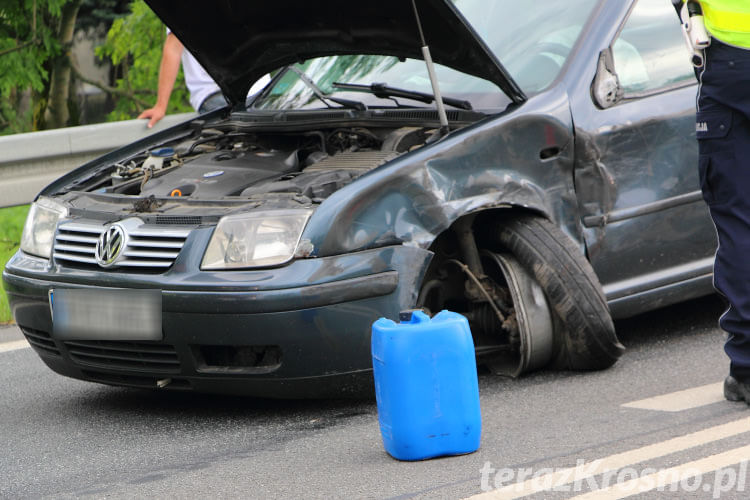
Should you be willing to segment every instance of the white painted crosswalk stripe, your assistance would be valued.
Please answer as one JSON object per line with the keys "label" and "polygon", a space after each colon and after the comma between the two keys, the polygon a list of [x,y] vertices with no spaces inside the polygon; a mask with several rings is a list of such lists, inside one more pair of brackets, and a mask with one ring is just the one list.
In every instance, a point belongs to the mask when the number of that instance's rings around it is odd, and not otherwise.
{"label": "white painted crosswalk stripe", "polygon": [[[664,491],[665,487],[680,482],[686,482],[691,478],[699,478],[704,474],[746,462],[750,456],[750,446],[745,446],[677,466],[623,482],[571,498],[570,500],[616,500],[651,491]],[[698,485],[704,487],[703,492],[718,491],[722,484],[717,484],[706,482]]]}
{"label": "white painted crosswalk stripe", "polygon": [[624,407],[669,412],[677,412],[708,405],[719,402],[724,401],[723,390],[723,382],[716,383],[693,388],[635,401],[621,405]]}
{"label": "white painted crosswalk stripe", "polygon": [[498,489],[470,497],[476,500],[516,499],[579,481],[611,471],[615,471],[626,467],[700,446],[744,433],[750,432],[750,417],[727,423],[639,448],[616,454],[597,460],[569,468],[559,470],[518,483],[509,484]]}
{"label": "white painted crosswalk stripe", "polygon": [[0,353],[4,352],[8,352],[30,347],[30,346],[26,340],[19,340],[15,341],[0,343]]}

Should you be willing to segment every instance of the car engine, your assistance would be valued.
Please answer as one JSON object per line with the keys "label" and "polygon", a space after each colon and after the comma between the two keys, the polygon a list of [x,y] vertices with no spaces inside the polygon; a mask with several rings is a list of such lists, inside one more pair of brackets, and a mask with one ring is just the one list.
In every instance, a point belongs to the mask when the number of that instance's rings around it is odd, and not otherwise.
{"label": "car engine", "polygon": [[294,133],[263,133],[213,128],[204,130],[196,137],[174,143],[169,143],[116,164],[107,176],[101,176],[81,190],[100,193],[111,193],[161,198],[185,198],[201,200],[215,200],[231,198],[257,198],[270,193],[284,193],[304,197],[315,203],[319,203],[336,191],[365,173],[405,153],[423,146],[433,131],[422,127],[403,127],[394,129],[340,128]]}

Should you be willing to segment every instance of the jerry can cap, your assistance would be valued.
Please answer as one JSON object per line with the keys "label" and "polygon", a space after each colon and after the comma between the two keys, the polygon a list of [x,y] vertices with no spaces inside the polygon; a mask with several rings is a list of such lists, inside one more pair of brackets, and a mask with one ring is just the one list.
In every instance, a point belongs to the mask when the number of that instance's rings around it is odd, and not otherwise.
{"label": "jerry can cap", "polygon": [[[407,323],[420,322],[418,321],[414,321],[414,313],[422,313],[417,316],[419,320],[424,321],[424,319],[419,316],[427,316],[422,309],[408,309],[400,312],[399,315],[399,323]],[[429,317],[425,318],[429,320]]]}

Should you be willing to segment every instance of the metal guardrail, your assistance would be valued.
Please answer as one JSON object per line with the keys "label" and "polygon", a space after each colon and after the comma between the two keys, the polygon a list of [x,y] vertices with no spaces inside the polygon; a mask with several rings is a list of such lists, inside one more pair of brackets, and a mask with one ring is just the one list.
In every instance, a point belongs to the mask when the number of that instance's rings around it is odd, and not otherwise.
{"label": "metal guardrail", "polygon": [[195,116],[194,112],[167,116],[151,129],[146,128],[147,120],[131,120],[74,127],[6,136],[0,137],[0,208],[30,203],[39,191],[55,179],[90,160],[139,139],[177,124]]}

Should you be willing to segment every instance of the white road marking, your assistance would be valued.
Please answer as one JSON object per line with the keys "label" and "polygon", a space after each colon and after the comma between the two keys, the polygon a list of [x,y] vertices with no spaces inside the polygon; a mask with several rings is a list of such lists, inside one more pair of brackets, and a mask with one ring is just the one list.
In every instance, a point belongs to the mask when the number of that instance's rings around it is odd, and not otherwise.
{"label": "white road marking", "polygon": [[[680,465],[627,481],[615,484],[611,486],[573,497],[569,500],[617,500],[653,490],[664,491],[665,487],[676,483],[693,484],[688,481],[693,478],[697,478],[708,472],[712,472],[747,461],[750,456],[750,446],[745,446]],[[702,484],[704,492],[715,491],[727,491],[718,489],[726,486],[734,486],[730,484],[715,484],[708,482],[696,483],[698,485]]]}
{"label": "white road marking", "polygon": [[568,484],[611,471],[615,471],[645,461],[679,452],[750,431],[750,417],[748,417],[692,433],[617,454],[569,468],[563,469],[518,483],[509,484],[498,489],[469,497],[473,500],[505,500],[519,498],[537,493]]}
{"label": "white road marking", "polygon": [[16,341],[0,343],[0,353],[12,351],[30,347],[30,346],[26,340],[18,340]]}
{"label": "white road marking", "polygon": [[719,402],[724,401],[723,390],[723,382],[720,382],[644,399],[627,403],[622,405],[623,407],[670,412],[677,412],[708,405]]}

